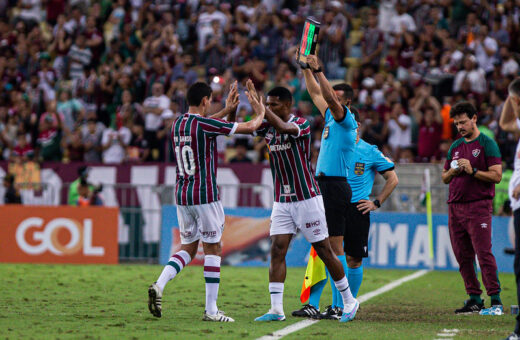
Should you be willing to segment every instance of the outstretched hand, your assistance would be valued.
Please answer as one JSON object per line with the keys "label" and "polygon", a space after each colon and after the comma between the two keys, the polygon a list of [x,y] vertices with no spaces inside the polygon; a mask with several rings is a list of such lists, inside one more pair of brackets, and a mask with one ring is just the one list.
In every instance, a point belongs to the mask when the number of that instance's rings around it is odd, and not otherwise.
{"label": "outstretched hand", "polygon": [[239,99],[239,95],[237,87],[237,81],[236,81],[231,85],[229,94],[226,100],[225,105],[226,109],[232,110],[236,110],[240,102]]}
{"label": "outstretched hand", "polygon": [[246,84],[247,89],[246,94],[253,110],[256,114],[264,116],[265,112],[265,106],[263,100],[258,94],[251,79],[249,79]]}

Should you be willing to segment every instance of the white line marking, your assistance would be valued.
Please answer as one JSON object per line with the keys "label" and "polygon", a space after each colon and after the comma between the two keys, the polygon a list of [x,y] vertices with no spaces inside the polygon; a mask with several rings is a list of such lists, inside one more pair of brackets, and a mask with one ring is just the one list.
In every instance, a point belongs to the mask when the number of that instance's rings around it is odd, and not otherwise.
{"label": "white line marking", "polygon": [[[360,303],[365,302],[375,297],[391,290],[409,281],[413,280],[422,276],[429,272],[429,270],[419,270],[419,271],[392,282],[371,292],[365,294],[357,298]],[[269,340],[280,339],[287,335],[295,332],[312,325],[320,321],[321,320],[313,320],[308,319],[292,324],[284,328],[274,332],[272,334],[263,336],[256,340]]]}

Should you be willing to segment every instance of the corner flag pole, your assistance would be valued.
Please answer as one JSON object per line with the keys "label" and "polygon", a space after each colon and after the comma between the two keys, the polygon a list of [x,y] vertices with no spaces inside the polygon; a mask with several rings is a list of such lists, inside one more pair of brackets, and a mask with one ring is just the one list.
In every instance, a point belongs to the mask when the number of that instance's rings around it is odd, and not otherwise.
{"label": "corner flag pole", "polygon": [[426,168],[424,173],[425,177],[426,195],[426,206],[427,222],[429,234],[428,233],[429,241],[429,251],[430,265],[430,269],[434,270],[434,259],[433,236],[433,230],[432,213],[431,190],[430,173],[430,169]]}

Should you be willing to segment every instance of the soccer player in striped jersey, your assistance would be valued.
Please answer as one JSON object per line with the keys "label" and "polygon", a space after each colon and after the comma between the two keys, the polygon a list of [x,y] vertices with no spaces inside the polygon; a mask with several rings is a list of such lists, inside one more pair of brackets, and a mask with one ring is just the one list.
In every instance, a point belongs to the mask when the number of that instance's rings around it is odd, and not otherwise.
{"label": "soccer player in striped jersey", "polygon": [[[255,319],[255,321],[285,321],[283,306],[283,296],[286,267],[285,257],[292,237],[299,230],[312,245],[329,270],[330,274],[342,296],[345,308],[344,317],[339,321],[346,322],[354,318],[360,303],[352,296],[346,276],[341,263],[334,254],[329,242],[323,202],[319,188],[311,172],[310,157],[311,145],[310,122],[303,118],[291,115],[292,96],[289,90],[283,87],[276,87],[267,93],[266,110],[266,120],[255,133],[265,138],[269,151],[269,159],[274,185],[274,196],[275,202],[272,209],[270,235],[272,240],[271,251],[271,260],[269,272],[269,289],[271,300],[271,309],[265,314]],[[252,82],[247,82],[249,101],[259,101]]]}
{"label": "soccer player in striped jersey", "polygon": [[[217,309],[217,300],[220,280],[221,246],[220,241],[224,226],[224,211],[220,201],[216,182],[217,166],[217,156],[216,137],[220,135],[243,134],[252,134],[262,123],[266,109],[260,101],[252,101],[251,105],[257,116],[249,122],[237,123],[206,116],[212,100],[212,89],[205,83],[199,82],[192,85],[187,92],[188,112],[177,118],[173,123],[171,137],[175,152],[177,168],[176,190],[177,212],[182,246],[180,251],[172,256],[156,282],[149,287],[149,310],[155,317],[161,317],[162,307],[162,296],[165,285],[177,275],[196,255],[200,238],[202,240],[205,257],[204,262],[204,276],[206,284],[206,304],[203,321],[231,322],[235,321]],[[235,112],[238,104],[238,94],[235,82],[226,101],[226,109],[215,115],[224,117],[228,111]]]}

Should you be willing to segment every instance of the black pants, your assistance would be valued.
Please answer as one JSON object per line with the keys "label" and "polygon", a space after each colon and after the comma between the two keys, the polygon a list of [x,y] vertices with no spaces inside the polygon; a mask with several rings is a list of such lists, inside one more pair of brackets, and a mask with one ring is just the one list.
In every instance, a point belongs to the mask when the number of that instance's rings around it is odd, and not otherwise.
{"label": "black pants", "polygon": [[[514,268],[517,290],[517,295],[518,305],[520,305],[520,209],[516,209],[514,212],[514,218],[515,240],[515,251]],[[516,316],[517,322],[515,333],[520,333],[520,314]]]}

